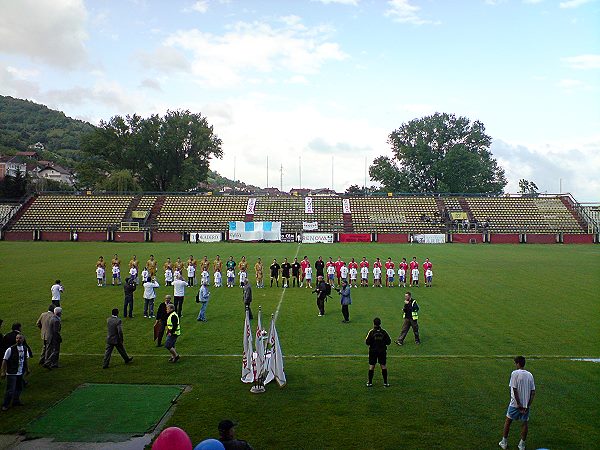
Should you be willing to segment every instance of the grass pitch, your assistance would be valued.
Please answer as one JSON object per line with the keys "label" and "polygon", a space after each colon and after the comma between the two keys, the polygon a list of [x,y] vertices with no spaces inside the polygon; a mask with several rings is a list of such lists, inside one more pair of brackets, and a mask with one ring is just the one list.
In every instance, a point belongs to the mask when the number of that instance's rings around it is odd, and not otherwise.
{"label": "grass pitch", "polygon": [[[184,428],[195,443],[217,435],[216,424],[225,417],[238,421],[237,434],[257,448],[389,448],[492,449],[497,446],[509,397],[508,381],[514,354],[525,354],[538,391],[532,408],[528,448],[594,449],[600,441],[600,364],[571,359],[600,357],[600,319],[598,303],[600,289],[600,246],[524,245],[418,245],[366,244],[309,245],[283,244],[206,244],[28,243],[0,242],[0,315],[5,333],[13,321],[20,321],[37,358],[40,345],[35,319],[49,306],[51,283],[59,277],[65,286],[62,304],[64,311],[61,369],[49,373],[33,364],[34,370],[22,399],[27,405],[2,414],[3,432],[16,432],[83,383],[190,384],[193,389],[181,396],[169,424]],[[125,346],[136,361],[126,367],[115,353],[109,370],[101,370],[108,316],[113,306],[122,309],[122,287],[96,288],[94,266],[99,254],[109,260],[115,252],[126,262],[134,253],[144,262],[152,252],[161,264],[167,257],[187,259],[191,252],[196,258],[233,255],[237,262],[244,254],[252,265],[259,255],[268,266],[272,259],[308,255],[313,264],[317,257],[373,258],[430,258],[434,266],[434,288],[412,289],[420,307],[421,346],[415,346],[409,334],[404,347],[389,347],[388,360],[391,388],[384,390],[377,370],[373,389],[366,389],[367,362],[364,338],[375,316],[381,317],[383,325],[394,339],[400,330],[403,288],[360,288],[352,291],[351,324],[343,324],[337,294],[328,303],[326,316],[318,318],[314,295],[306,289],[254,289],[253,309],[262,304],[266,328],[270,314],[280,307],[278,324],[288,384],[283,390],[271,383],[263,395],[250,395],[249,386],[240,382],[243,318],[241,289],[212,289],[205,323],[196,322],[198,308],[193,299],[197,288],[187,291],[178,350],[184,355],[177,365],[169,364],[167,350],[152,346],[152,321],[142,318],[142,292],[136,291],[134,319],[124,319]],[[516,448],[518,429],[513,425],[509,443]],[[173,290],[162,287],[158,289],[159,298]]]}

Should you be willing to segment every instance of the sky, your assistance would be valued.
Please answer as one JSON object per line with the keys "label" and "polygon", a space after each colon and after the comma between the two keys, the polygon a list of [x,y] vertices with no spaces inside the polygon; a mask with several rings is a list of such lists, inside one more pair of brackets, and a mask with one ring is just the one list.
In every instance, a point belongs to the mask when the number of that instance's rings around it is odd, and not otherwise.
{"label": "sky", "polygon": [[225,176],[263,187],[329,187],[342,192],[352,184],[373,185],[365,170],[378,155],[393,155],[387,137],[404,123],[440,111],[481,121],[493,140],[491,151],[507,173],[507,192],[517,193],[520,178],[535,182],[542,193],[571,192],[579,202],[600,202],[600,0],[169,0],[0,0],[0,94],[31,100],[65,112],[69,116],[97,124],[116,115],[137,114],[145,116],[183,108],[204,116],[222,141],[223,158],[211,161],[211,168]]}

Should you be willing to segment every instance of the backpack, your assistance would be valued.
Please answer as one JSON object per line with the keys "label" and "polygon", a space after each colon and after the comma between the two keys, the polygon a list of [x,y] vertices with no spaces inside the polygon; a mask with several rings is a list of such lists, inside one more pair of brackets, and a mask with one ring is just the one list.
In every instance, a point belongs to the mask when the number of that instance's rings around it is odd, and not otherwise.
{"label": "backpack", "polygon": [[326,284],[325,289],[325,294],[328,296],[332,295],[331,294],[331,285],[328,283],[324,283]]}

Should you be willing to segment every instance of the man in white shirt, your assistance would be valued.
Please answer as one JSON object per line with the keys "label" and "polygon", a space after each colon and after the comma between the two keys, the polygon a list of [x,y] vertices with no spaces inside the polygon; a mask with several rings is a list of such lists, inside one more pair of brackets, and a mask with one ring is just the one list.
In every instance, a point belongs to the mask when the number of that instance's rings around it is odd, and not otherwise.
{"label": "man in white shirt", "polygon": [[56,280],[54,286],[53,284],[51,288],[52,302],[55,306],[56,307],[60,307],[61,293],[64,292],[64,288],[62,285],[60,280]]}
{"label": "man in white shirt", "polygon": [[182,318],[182,307],[184,299],[185,293],[185,288],[190,285],[180,277],[173,281],[174,291],[174,304],[175,310],[178,316]]}
{"label": "man in white shirt", "polygon": [[156,297],[155,288],[160,287],[159,283],[157,282],[155,276],[152,280],[149,276],[143,284],[144,292],[143,296],[144,300],[144,309],[143,314],[144,318],[154,318],[154,302]]}
{"label": "man in white shirt", "polygon": [[521,437],[518,447],[519,450],[525,450],[525,443],[528,432],[529,411],[535,395],[535,385],[533,375],[524,369],[526,361],[523,356],[518,356],[513,359],[517,369],[511,373],[509,385],[510,388],[511,398],[506,415],[503,437],[499,444],[502,449],[508,449],[508,437],[512,420],[518,420],[522,422]]}
{"label": "man in white shirt", "polygon": [[20,401],[20,395],[23,389],[23,375],[29,373],[28,364],[28,353],[24,345],[24,337],[20,334],[16,334],[16,344],[8,348],[4,353],[0,373],[0,378],[6,378],[6,390],[1,410],[5,411],[11,406],[19,406],[23,404]]}

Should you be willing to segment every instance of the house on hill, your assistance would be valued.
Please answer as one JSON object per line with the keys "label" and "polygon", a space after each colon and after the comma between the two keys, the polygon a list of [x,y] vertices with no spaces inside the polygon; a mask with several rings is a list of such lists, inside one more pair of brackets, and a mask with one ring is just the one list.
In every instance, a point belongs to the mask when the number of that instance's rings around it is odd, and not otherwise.
{"label": "house on hill", "polygon": [[0,180],[2,180],[7,176],[16,177],[18,172],[25,176],[27,168],[26,162],[24,158],[20,156],[0,156]]}
{"label": "house on hill", "polygon": [[37,176],[42,179],[52,180],[60,182],[73,186],[74,182],[74,175],[70,170],[55,164],[46,164],[41,167],[38,172]]}

